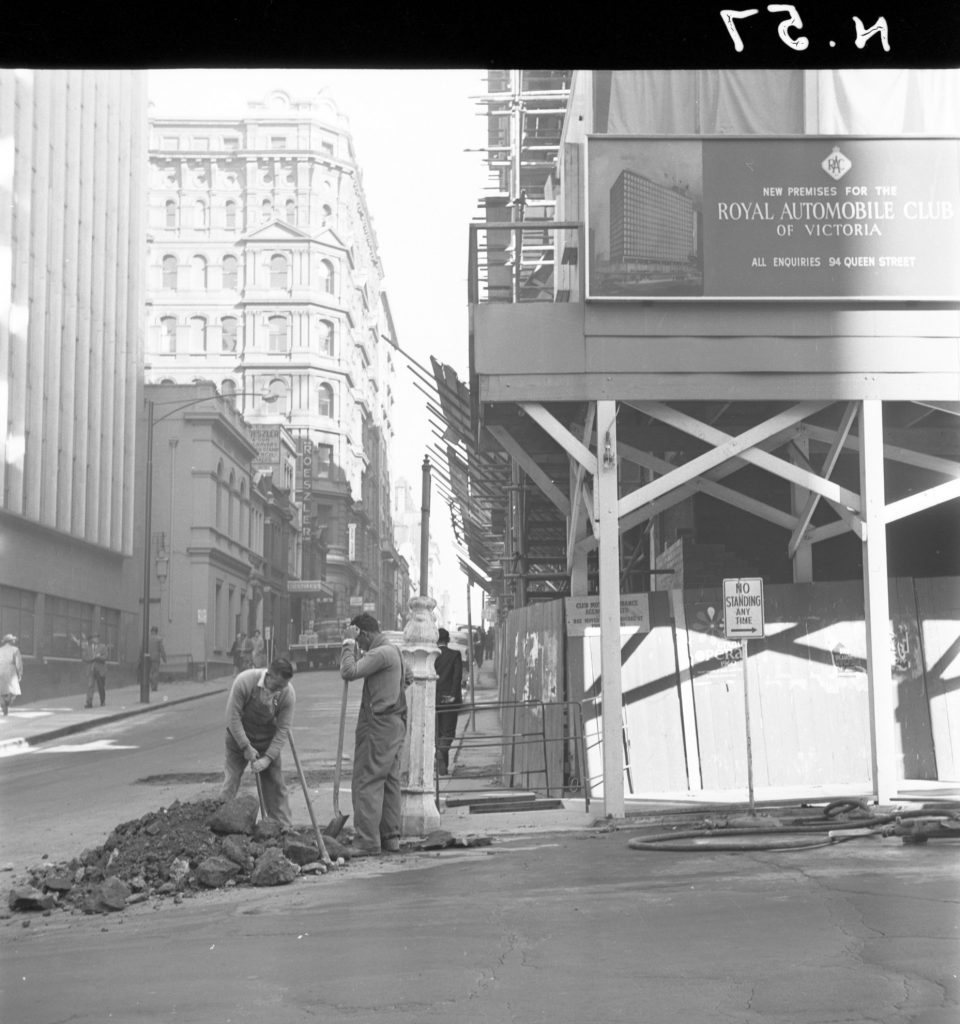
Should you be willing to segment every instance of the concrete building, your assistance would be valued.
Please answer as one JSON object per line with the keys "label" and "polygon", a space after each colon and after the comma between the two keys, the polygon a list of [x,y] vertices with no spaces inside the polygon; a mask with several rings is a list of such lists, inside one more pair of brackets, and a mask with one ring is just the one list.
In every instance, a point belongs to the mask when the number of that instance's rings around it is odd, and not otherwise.
{"label": "concrete building", "polygon": [[146,102],[144,76],[141,72],[74,70],[0,70],[0,378],[0,631],[17,633],[33,686],[49,684],[53,691],[76,689],[80,677],[79,652],[69,637],[98,630],[108,645],[111,663],[135,664],[139,653],[139,609],[137,420],[141,391],[146,173]]}
{"label": "concrete building", "polygon": [[[237,407],[250,424],[283,424],[296,438],[299,460],[295,494],[303,510],[303,572],[324,587],[292,600],[296,633],[320,621],[345,618],[356,608],[371,603],[391,617],[398,563],[389,511],[389,447],[392,439],[396,337],[382,281],[378,248],[346,119],[324,92],[305,102],[274,91],[238,119],[155,118],[150,129],[149,249],[147,278],[146,375],[148,382],[210,380],[224,395],[237,394]],[[280,397],[271,407],[255,397],[268,387]]]}

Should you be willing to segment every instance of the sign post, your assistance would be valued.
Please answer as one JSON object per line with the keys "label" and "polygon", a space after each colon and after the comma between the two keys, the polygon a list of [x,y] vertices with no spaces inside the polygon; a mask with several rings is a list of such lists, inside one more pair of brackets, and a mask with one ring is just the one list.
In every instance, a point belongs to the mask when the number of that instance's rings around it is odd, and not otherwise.
{"label": "sign post", "polygon": [[749,810],[751,816],[755,815],[749,695],[748,662],[748,641],[750,637],[764,637],[763,578],[723,579],[724,615],[724,630],[726,639],[739,639],[741,646],[741,658],[743,675]]}

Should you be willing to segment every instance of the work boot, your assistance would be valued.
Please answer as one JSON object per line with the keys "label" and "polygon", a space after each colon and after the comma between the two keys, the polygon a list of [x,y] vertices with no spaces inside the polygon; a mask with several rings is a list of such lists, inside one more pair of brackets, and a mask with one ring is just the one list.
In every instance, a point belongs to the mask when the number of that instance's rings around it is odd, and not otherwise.
{"label": "work boot", "polygon": [[390,838],[382,840],[382,852],[387,853],[400,853],[400,843],[398,838]]}
{"label": "work boot", "polygon": [[348,853],[350,859],[366,857],[376,857],[380,856],[382,852],[380,848],[361,846],[351,846]]}

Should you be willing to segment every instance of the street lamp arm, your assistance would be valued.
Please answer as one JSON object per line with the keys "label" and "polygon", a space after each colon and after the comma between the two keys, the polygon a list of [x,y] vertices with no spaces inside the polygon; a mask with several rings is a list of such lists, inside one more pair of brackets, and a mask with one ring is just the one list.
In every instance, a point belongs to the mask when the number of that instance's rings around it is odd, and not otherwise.
{"label": "street lamp arm", "polygon": [[268,403],[277,401],[281,395],[269,392],[238,392],[231,395],[209,394],[184,402],[180,402],[161,416],[154,418],[155,405],[171,404],[167,402],[156,403],[151,399],[146,399],[147,410],[146,443],[143,574],[142,595],[142,626],[140,668],[140,703],[149,703],[150,688],[147,657],[149,646],[151,589],[150,584],[152,533],[152,498],[154,465],[153,461],[154,431],[155,425],[178,412],[201,403],[218,399],[244,397],[257,397]]}
{"label": "street lamp arm", "polygon": [[[153,420],[154,425],[160,422],[182,410],[201,403],[218,399],[227,399],[251,397],[258,398],[267,403],[277,402],[281,396],[270,392],[237,392],[232,394],[225,395],[219,394],[207,395],[178,404],[173,408]],[[155,402],[150,399],[146,400],[153,406],[169,404],[165,402]]]}

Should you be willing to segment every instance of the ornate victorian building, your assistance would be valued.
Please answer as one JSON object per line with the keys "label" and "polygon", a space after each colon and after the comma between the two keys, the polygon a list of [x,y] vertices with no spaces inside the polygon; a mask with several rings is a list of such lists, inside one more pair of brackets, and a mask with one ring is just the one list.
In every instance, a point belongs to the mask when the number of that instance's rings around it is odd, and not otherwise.
{"label": "ornate victorian building", "polygon": [[[386,622],[396,619],[396,574],[402,567],[395,550],[389,499],[389,449],[392,437],[396,338],[385,293],[378,248],[346,119],[324,92],[304,103],[274,91],[239,119],[155,118],[150,125],[146,356],[147,383],[211,381],[252,424],[279,424],[290,430],[299,449],[295,498],[302,507],[304,528],[301,577],[318,583],[290,601],[294,633],[324,620],[341,619],[372,602]],[[280,398],[267,405],[260,396],[268,392]]]}

